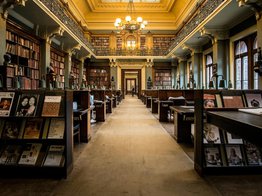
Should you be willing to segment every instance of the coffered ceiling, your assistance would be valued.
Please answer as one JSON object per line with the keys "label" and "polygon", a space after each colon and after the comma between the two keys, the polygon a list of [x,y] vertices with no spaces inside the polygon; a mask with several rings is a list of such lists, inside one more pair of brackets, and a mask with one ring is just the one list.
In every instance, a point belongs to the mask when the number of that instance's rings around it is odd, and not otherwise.
{"label": "coffered ceiling", "polygon": [[[168,30],[171,33],[175,33],[176,31],[183,22],[191,13],[191,12],[195,7],[198,1],[186,0],[134,0],[135,12],[135,16],[139,16],[143,17],[143,19],[148,21],[148,24],[144,31],[157,31],[160,33],[166,33]],[[115,29],[114,24],[115,19],[119,17],[123,18],[126,16],[128,0],[67,0],[69,7],[74,14],[77,19],[92,33],[110,32]]]}

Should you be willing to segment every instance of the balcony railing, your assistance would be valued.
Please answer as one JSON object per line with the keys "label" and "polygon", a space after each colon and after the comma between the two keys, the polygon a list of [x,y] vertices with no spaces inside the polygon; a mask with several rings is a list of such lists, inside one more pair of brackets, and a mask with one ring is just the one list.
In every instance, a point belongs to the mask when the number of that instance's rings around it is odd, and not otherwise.
{"label": "balcony railing", "polygon": [[108,49],[98,49],[96,48],[95,52],[96,56],[164,56],[166,51],[165,50],[155,49],[148,50],[148,49],[140,49],[135,50],[123,49],[112,50]]}

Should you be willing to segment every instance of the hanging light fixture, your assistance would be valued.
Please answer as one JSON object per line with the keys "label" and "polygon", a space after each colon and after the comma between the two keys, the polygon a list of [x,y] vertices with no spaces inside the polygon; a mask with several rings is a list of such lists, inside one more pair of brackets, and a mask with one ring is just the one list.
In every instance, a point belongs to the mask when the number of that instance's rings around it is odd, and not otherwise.
{"label": "hanging light fixture", "polygon": [[147,21],[143,21],[143,18],[141,17],[140,16],[135,19],[135,17],[134,12],[135,14],[135,9],[134,5],[133,0],[129,0],[129,2],[127,6],[127,11],[128,15],[126,16],[124,20],[123,20],[120,18],[116,18],[114,25],[117,29],[121,30],[125,30],[130,32],[131,33],[144,29],[145,27],[148,23]]}

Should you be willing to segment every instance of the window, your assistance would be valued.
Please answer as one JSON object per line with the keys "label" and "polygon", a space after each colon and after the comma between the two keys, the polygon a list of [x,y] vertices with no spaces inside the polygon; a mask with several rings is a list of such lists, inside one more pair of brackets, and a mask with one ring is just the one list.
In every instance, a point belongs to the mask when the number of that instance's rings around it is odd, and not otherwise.
{"label": "window", "polygon": [[127,46],[126,44],[127,48],[127,49],[132,50],[134,50],[136,47],[136,38],[133,36],[128,36],[127,39],[127,44],[126,42]]}
{"label": "window", "polygon": [[253,70],[253,66],[255,61],[256,55],[256,49],[254,49],[256,42],[255,40],[257,35],[253,34],[235,42],[234,47],[235,45],[235,58],[234,56],[235,62],[235,72],[236,84],[235,82],[236,89],[248,89],[257,88],[258,81],[257,76],[254,72]]}
{"label": "window", "polygon": [[[253,65],[254,67],[255,63],[258,59],[258,51],[257,53],[258,46],[257,41],[257,37],[256,37],[253,44],[253,49],[252,54],[253,52]],[[258,89],[258,73],[257,73],[253,71],[254,77],[253,76],[254,80],[254,89]]]}
{"label": "window", "polygon": [[211,52],[209,55],[208,53],[205,57],[206,67],[206,84],[208,85],[210,81],[213,74],[213,56]]}

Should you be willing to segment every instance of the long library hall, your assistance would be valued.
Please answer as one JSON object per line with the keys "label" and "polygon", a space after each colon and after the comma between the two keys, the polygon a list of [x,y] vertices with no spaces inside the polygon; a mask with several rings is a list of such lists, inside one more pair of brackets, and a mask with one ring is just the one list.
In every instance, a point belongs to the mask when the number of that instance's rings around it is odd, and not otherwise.
{"label": "long library hall", "polygon": [[98,195],[135,195],[221,195],[225,196],[238,195],[261,195],[262,189],[262,59],[262,0],[66,0],[0,0],[0,195]]}

